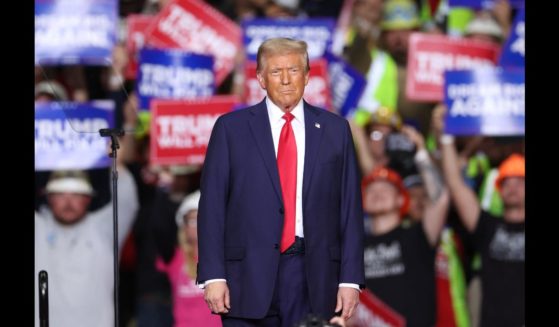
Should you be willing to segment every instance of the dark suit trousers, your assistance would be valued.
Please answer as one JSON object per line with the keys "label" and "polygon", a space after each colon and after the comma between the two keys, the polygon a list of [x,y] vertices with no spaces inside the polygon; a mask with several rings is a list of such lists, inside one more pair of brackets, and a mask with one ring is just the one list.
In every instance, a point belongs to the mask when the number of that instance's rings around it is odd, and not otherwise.
{"label": "dark suit trousers", "polygon": [[281,255],[278,273],[272,301],[270,308],[266,316],[262,319],[246,319],[226,317],[222,317],[223,327],[292,327],[303,320],[310,311],[309,297],[304,265],[304,254],[295,254],[293,255]]}

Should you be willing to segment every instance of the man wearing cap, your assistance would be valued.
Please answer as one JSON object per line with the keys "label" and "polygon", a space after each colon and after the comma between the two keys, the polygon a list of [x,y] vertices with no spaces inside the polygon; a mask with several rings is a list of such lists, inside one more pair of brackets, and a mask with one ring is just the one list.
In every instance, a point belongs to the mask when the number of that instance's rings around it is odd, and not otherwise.
{"label": "man wearing cap", "polygon": [[[79,171],[54,171],[46,187],[48,205],[41,208],[35,215],[35,277],[41,269],[48,273],[49,303],[49,325],[54,326],[67,327],[74,326],[108,327],[114,325],[113,298],[113,243],[112,202],[94,212],[87,211],[94,192],[85,172]],[[118,216],[118,230],[119,248],[120,250],[130,229],[138,207],[136,186],[130,173],[122,166],[119,173],[118,193],[119,197]],[[39,326],[37,279],[35,278],[35,326]]]}
{"label": "man wearing cap", "polygon": [[458,213],[467,230],[473,234],[473,241],[481,254],[482,270],[481,274],[482,298],[481,326],[523,326],[525,322],[525,288],[524,284],[525,254],[525,160],[523,156],[518,154],[513,154],[501,163],[495,185],[501,196],[504,207],[503,215],[500,219],[481,209],[478,199],[474,191],[466,185],[461,175],[453,137],[449,135],[442,135],[440,139],[443,169],[450,192]]}
{"label": "man wearing cap", "polygon": [[421,24],[416,3],[412,0],[387,0],[384,6],[383,19],[381,24],[380,47],[388,52],[397,64],[397,105],[394,109],[398,111],[404,121],[415,121],[419,126],[419,130],[425,135],[427,134],[430,121],[430,114],[435,104],[411,101],[406,97],[407,69],[408,61],[409,39],[412,33],[420,31]]}
{"label": "man wearing cap", "polygon": [[405,318],[407,326],[433,326],[435,322],[436,307],[435,298],[435,273],[434,269],[436,248],[445,220],[449,201],[448,193],[443,188],[438,192],[438,196],[427,202],[423,220],[418,223],[403,223],[409,209],[409,195],[398,173],[385,167],[378,167],[364,178],[362,183],[364,211],[371,219],[365,240],[365,275],[367,288],[387,305]]}
{"label": "man wearing cap", "polygon": [[498,46],[503,42],[504,34],[502,28],[492,16],[487,12],[482,12],[467,24],[465,32],[465,37],[472,39],[480,40],[493,43]]}
{"label": "man wearing cap", "polygon": [[68,101],[67,93],[65,89],[61,84],[56,81],[52,80],[47,80],[38,83],[35,87],[35,101],[39,102],[62,101]]}
{"label": "man wearing cap", "polygon": [[267,96],[257,105],[221,116],[215,123],[209,143],[202,174],[198,229],[199,251],[198,281],[204,285],[209,309],[222,315],[224,326],[273,326],[292,327],[310,313],[329,319],[338,311],[344,319],[351,317],[358,303],[360,287],[364,286],[363,267],[363,230],[359,172],[349,126],[346,120],[325,110],[310,105],[303,100],[303,93],[309,79],[307,44],[302,41],[284,38],[268,39],[259,47],[257,57],[257,76],[261,87],[266,90]]}

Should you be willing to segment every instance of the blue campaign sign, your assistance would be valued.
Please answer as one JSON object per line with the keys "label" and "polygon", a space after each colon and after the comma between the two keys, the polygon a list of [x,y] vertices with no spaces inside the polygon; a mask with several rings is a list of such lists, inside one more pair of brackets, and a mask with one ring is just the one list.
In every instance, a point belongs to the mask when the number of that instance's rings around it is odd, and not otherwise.
{"label": "blue campaign sign", "polygon": [[525,68],[525,11],[521,9],[517,14],[511,33],[504,47],[499,61],[499,65],[505,67],[510,67]]}
{"label": "blue campaign sign", "polygon": [[86,169],[108,167],[111,162],[108,153],[109,139],[99,135],[99,129],[114,127],[113,117],[115,105],[113,101],[107,100],[86,102],[35,102],[35,170],[39,171],[48,170],[71,169]]}
{"label": "blue campaign sign", "polygon": [[309,18],[307,19],[250,19],[242,21],[243,35],[243,40],[247,57],[250,60],[256,60],[256,56],[258,48],[266,39],[277,37],[288,37],[305,41],[308,45],[308,53],[310,59],[317,59],[323,56],[326,50],[330,50],[332,45],[333,36],[335,29],[336,23],[335,19],[327,18]]}
{"label": "blue campaign sign", "polygon": [[366,81],[365,77],[339,57],[334,55],[330,52],[326,52],[324,57],[328,62],[328,70],[330,81],[330,88],[332,96],[332,105],[335,111],[344,117],[348,117],[354,111],[366,85]]}
{"label": "blue campaign sign", "polygon": [[[466,7],[476,9],[487,9],[492,8],[497,0],[449,0],[448,3],[449,7]],[[525,0],[508,0],[510,4],[513,8],[524,9]]]}
{"label": "blue campaign sign", "polygon": [[35,0],[35,65],[70,65],[74,64],[93,65],[109,65],[111,61],[111,53],[116,42],[117,20],[117,0]]}
{"label": "blue campaign sign", "polygon": [[184,99],[210,96],[214,94],[215,88],[214,60],[213,56],[190,53],[179,50],[166,50],[151,48],[144,48],[140,51],[139,58],[139,64],[137,84],[136,88],[139,96],[141,110],[150,110],[150,100],[153,98],[164,99]]}
{"label": "blue campaign sign", "polygon": [[446,119],[445,132],[457,135],[486,135],[501,136],[524,135],[525,129],[525,75],[523,71],[504,71],[500,69],[486,69],[477,71],[446,71],[445,76],[445,103],[448,109]]}

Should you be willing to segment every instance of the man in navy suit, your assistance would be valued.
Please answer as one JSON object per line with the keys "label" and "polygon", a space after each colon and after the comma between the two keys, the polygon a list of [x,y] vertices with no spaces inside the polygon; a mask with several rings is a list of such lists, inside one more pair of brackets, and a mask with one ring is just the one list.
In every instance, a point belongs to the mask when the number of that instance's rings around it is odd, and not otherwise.
{"label": "man in navy suit", "polygon": [[283,38],[266,40],[257,51],[257,77],[262,88],[266,90],[268,96],[257,105],[221,116],[215,123],[208,147],[202,175],[198,222],[199,250],[198,282],[205,288],[205,299],[211,311],[221,315],[224,326],[292,326],[311,313],[326,319],[341,311],[342,318],[349,319],[358,304],[359,292],[364,283],[363,242],[363,220],[359,173],[350,129],[346,119],[308,104],[302,98],[310,76],[306,42]]}

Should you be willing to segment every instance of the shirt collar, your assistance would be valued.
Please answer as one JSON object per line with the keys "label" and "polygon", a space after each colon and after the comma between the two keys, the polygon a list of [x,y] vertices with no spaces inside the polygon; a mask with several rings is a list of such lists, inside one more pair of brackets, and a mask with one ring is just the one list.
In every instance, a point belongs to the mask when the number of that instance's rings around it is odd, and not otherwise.
{"label": "shirt collar", "polygon": [[[266,96],[266,105],[268,112],[269,117],[271,122],[274,123],[279,121],[283,122],[285,120],[282,118],[285,113]],[[304,122],[304,110],[303,112],[304,103],[302,97],[300,100],[291,112],[294,116],[294,119],[302,123]]]}

